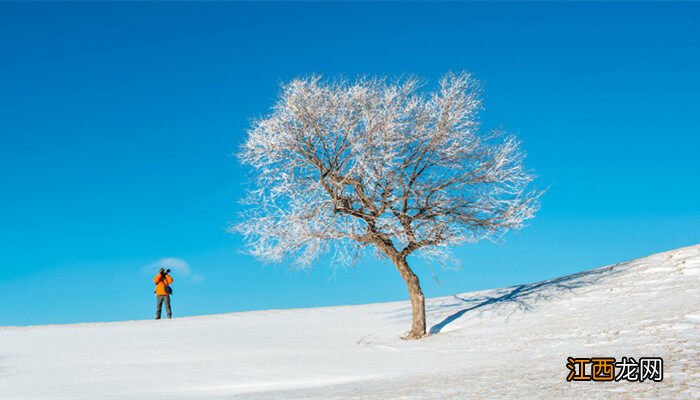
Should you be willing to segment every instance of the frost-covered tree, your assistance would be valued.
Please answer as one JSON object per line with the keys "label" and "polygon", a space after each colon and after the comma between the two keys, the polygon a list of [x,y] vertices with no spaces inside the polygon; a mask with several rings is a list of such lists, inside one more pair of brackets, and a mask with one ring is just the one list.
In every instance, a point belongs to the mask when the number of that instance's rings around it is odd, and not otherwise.
{"label": "frost-covered tree", "polygon": [[254,121],[239,155],[240,162],[251,167],[254,175],[240,221],[231,229],[244,235],[251,254],[265,261],[279,262],[286,259],[303,268],[311,266],[323,253],[333,254],[335,264],[351,264],[367,250],[391,262],[396,268],[406,284],[412,306],[413,320],[407,339],[421,338],[426,334],[424,297],[417,276],[409,265],[409,256],[443,257],[449,247],[461,243],[498,238],[508,230],[520,228],[526,220],[532,218],[538,206],[539,192],[527,188],[533,177],[523,166],[524,156],[516,139],[499,132],[479,130],[478,113],[482,105],[478,83],[468,73],[450,74],[443,76],[436,91],[428,92],[413,78],[393,82],[383,78],[365,78],[354,81],[328,81],[316,76],[294,80],[282,86],[280,97],[269,115]]}

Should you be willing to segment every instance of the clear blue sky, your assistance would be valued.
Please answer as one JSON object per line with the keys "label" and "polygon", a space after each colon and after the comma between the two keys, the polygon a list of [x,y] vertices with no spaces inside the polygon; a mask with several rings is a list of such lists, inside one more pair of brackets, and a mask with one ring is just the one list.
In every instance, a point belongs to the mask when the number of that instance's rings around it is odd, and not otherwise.
{"label": "clear blue sky", "polygon": [[455,251],[465,266],[460,272],[435,270],[438,284],[424,265],[415,263],[428,297],[530,282],[700,242],[700,120],[700,4],[684,3],[552,3],[334,4],[110,3],[106,4],[0,3],[0,325],[58,323],[152,318],[154,303],[149,265],[167,256],[187,261],[192,271],[175,274],[173,305],[177,316],[261,309],[363,303],[406,299],[406,290],[397,272],[379,261],[368,260],[353,270],[333,272],[332,266],[320,265],[311,272],[292,272],[284,266],[265,266],[240,252],[241,239],[225,232],[235,218],[245,173],[231,156],[242,141],[251,118],[266,112],[276,99],[279,83],[300,75],[417,74],[433,82],[447,70],[469,70],[485,83],[485,126],[506,128],[521,137],[540,186],[549,188],[540,213],[528,228],[508,236],[503,244],[467,245]]}

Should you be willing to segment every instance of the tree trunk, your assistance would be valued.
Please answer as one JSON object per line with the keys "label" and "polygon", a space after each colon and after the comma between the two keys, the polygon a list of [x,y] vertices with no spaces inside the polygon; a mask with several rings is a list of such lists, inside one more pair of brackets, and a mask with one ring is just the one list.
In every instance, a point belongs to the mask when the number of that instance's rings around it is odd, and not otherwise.
{"label": "tree trunk", "polygon": [[426,328],[425,305],[424,296],[420,286],[418,277],[411,269],[406,261],[405,257],[398,257],[392,261],[395,265],[405,282],[407,287],[412,307],[412,326],[410,332],[403,338],[408,340],[421,338],[426,336]]}

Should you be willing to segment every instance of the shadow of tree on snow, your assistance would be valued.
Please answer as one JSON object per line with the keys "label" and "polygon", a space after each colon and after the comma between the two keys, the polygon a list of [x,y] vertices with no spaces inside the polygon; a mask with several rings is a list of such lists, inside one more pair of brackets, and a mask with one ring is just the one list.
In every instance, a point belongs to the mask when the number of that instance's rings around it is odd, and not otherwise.
{"label": "shadow of tree on snow", "polygon": [[[529,284],[519,285],[488,292],[486,296],[477,296],[466,298],[454,295],[453,299],[469,305],[453,313],[428,329],[431,334],[439,333],[448,325],[466,314],[477,310],[484,311],[506,305],[515,306],[514,311],[531,311],[536,302],[548,300],[565,292],[569,292],[578,288],[596,283],[601,279],[615,274],[621,271],[620,263],[612,266],[582,272],[566,276]],[[430,313],[445,308],[454,308],[460,304],[451,303],[428,307],[426,311]]]}

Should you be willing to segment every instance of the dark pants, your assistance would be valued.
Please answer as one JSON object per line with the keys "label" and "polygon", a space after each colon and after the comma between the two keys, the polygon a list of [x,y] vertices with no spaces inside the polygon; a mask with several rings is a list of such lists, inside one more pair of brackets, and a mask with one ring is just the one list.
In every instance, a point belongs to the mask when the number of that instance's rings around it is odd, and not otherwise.
{"label": "dark pants", "polygon": [[168,295],[157,295],[157,302],[156,319],[160,319],[161,318],[162,306],[164,302],[165,304],[168,319],[169,318],[172,318],[172,314],[170,302],[170,296]]}

